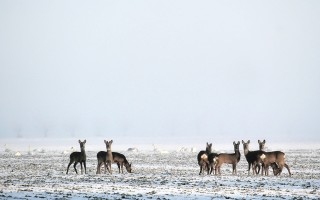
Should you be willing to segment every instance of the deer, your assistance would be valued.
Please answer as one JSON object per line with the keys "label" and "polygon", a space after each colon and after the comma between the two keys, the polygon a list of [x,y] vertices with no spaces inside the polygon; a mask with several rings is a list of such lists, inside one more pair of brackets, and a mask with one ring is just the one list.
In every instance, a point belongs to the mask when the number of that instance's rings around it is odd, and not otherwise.
{"label": "deer", "polygon": [[232,174],[237,174],[236,167],[237,164],[240,160],[241,155],[239,149],[240,141],[238,141],[238,143],[233,142],[234,148],[235,153],[231,154],[222,153],[217,156],[216,158],[217,162],[215,166],[215,174],[217,174],[217,170],[220,176],[221,174],[221,170],[220,172],[221,167],[224,163],[228,164],[232,164],[232,168],[233,168]]}
{"label": "deer", "polygon": [[104,140],[105,145],[106,143],[106,148],[107,150],[103,157],[102,157],[99,155],[103,153],[98,152],[97,157],[98,163],[97,167],[97,171],[96,174],[100,174],[101,173],[100,170],[101,164],[104,163],[105,171],[106,174],[107,169],[109,173],[112,174],[112,170],[111,165],[113,161],[113,157],[112,153],[111,146],[113,142],[113,140],[108,141]]}
{"label": "deer", "polygon": [[[126,158],[123,154],[116,152],[112,152],[113,162],[117,164],[119,171],[120,174],[120,167],[123,175],[123,165],[124,165],[128,173],[131,173],[132,171],[132,167],[131,169],[132,164],[128,162]],[[101,164],[106,162],[107,152],[105,151],[101,151],[97,153],[98,163],[99,170],[100,170]],[[100,160],[100,164],[99,162]]]}
{"label": "deer", "polygon": [[84,165],[85,173],[86,175],[86,158],[85,147],[86,141],[85,139],[82,143],[81,140],[78,141],[80,145],[81,152],[72,152],[70,155],[70,161],[68,165],[66,174],[68,174],[69,168],[72,163],[74,163],[74,168],[77,175],[78,173],[76,167],[76,166],[80,161],[81,169],[81,174],[83,174],[83,168],[82,164]]}
{"label": "deer", "polygon": [[268,176],[269,174],[269,166],[272,166],[274,174],[275,175],[280,175],[282,171],[283,167],[286,167],[290,177],[291,175],[291,173],[288,165],[286,164],[285,159],[285,153],[284,153],[280,151],[274,151],[270,152],[264,152],[261,156],[262,167],[262,171],[261,174],[264,175]]}
{"label": "deer", "polygon": [[[258,139],[259,149],[260,151],[264,151],[265,150],[265,146],[266,140],[261,141],[259,140]],[[259,161],[257,164],[256,162],[255,169],[256,174],[259,174],[261,168],[260,163]]]}
{"label": "deer", "polygon": [[198,163],[200,167],[200,171],[199,174],[200,176],[203,172],[203,169],[206,168],[208,175],[209,173],[209,167],[208,156],[212,151],[212,143],[209,144],[207,141],[206,145],[206,149],[205,151],[203,150],[198,153],[197,157]]}
{"label": "deer", "polygon": [[219,154],[215,153],[211,153],[208,155],[209,167],[209,174],[212,174],[213,170],[214,169],[216,164],[217,164],[217,158]]}
{"label": "deer", "polygon": [[250,151],[249,148],[250,140],[249,140],[246,142],[242,141],[244,152],[245,157],[248,163],[248,175],[250,175],[250,170],[252,165],[252,169],[253,175],[260,173],[256,171],[256,167],[258,167],[259,165],[259,171],[260,169],[260,168],[259,163],[261,162],[260,158],[263,153],[264,153],[261,149],[256,151]]}

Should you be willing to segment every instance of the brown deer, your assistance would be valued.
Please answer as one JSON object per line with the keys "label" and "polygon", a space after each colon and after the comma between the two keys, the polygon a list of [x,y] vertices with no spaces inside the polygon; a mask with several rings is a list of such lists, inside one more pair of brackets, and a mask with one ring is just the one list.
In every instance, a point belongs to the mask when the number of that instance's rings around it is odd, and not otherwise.
{"label": "brown deer", "polygon": [[[249,140],[246,142],[245,143],[242,139],[243,148],[244,150],[244,154],[248,163],[248,175],[250,175],[250,169],[252,165],[252,169],[253,175],[260,173],[258,172],[256,170],[257,164],[258,166],[261,161],[261,158],[260,158],[263,153],[264,153],[261,149],[257,151],[250,151],[249,148],[250,140]],[[260,167],[259,165],[259,169],[260,171]]]}
{"label": "brown deer", "polygon": [[[283,152],[279,151],[274,151],[274,152],[276,155],[277,159],[271,159],[268,161],[264,161],[268,164],[264,164],[264,162],[262,162],[264,174],[267,175],[269,174],[269,166],[271,166],[274,174],[276,176],[281,174],[283,167],[286,167],[288,171],[290,176],[291,176],[291,173],[288,166],[284,161],[285,159],[285,155]],[[258,139],[259,149],[263,151],[264,151],[266,141],[264,139],[262,142],[259,140]],[[259,169],[257,172],[258,174],[260,170],[260,166],[258,163],[256,168],[259,167]],[[270,153],[268,152],[266,152],[266,155]],[[276,163],[279,161],[281,163]],[[265,156],[261,157],[264,158],[264,157]],[[274,162],[271,161],[274,160]],[[263,176],[263,171],[262,174]],[[283,158],[283,162],[282,160]]]}
{"label": "brown deer", "polygon": [[86,160],[85,145],[86,141],[85,139],[82,143],[79,139],[79,141],[81,152],[74,152],[70,154],[70,161],[68,165],[66,174],[68,174],[68,171],[71,164],[74,163],[74,168],[77,175],[78,173],[76,168],[76,164],[77,165],[79,161],[80,162],[81,168],[81,174],[83,174],[83,168],[82,164],[84,165],[85,171],[85,175],[86,173]]}
{"label": "brown deer", "polygon": [[[291,176],[291,173],[288,165],[286,164],[285,159],[285,153],[284,153],[280,151],[274,151],[272,152],[265,152],[265,153],[261,155],[262,165],[262,175],[269,175],[269,166],[272,166],[275,175],[280,175],[282,171],[283,167],[286,167],[290,176]],[[279,168],[280,169],[275,170],[276,165]],[[275,166],[274,163],[276,164]]]}
{"label": "brown deer", "polygon": [[111,146],[113,142],[113,140],[109,141],[104,140],[104,143],[105,141],[107,151],[106,152],[105,157],[102,157],[98,156],[98,155],[100,152],[97,154],[98,164],[97,168],[97,172],[95,173],[100,174],[100,168],[102,163],[104,163],[105,171],[106,174],[107,169],[109,173],[112,174],[112,170],[111,165],[113,161],[113,157],[112,153]]}
{"label": "brown deer", "polygon": [[[117,164],[119,171],[120,174],[120,167],[123,174],[123,167],[124,165],[128,173],[131,173],[132,171],[131,164],[129,164],[129,163],[124,155],[120,153],[114,152],[112,152],[113,162]],[[101,164],[106,162],[106,160],[107,152],[103,151],[99,151],[97,155],[98,161],[98,167],[100,171]]]}
{"label": "brown deer", "polygon": [[205,151],[203,150],[198,153],[197,157],[198,163],[200,167],[200,171],[199,174],[200,176],[203,172],[203,169],[206,169],[208,174],[209,174],[209,167],[208,156],[212,151],[212,143],[209,144],[207,141],[206,145],[206,149]]}
{"label": "brown deer", "polygon": [[221,171],[220,170],[221,166],[225,163],[228,164],[232,164],[233,171],[232,174],[237,174],[236,167],[237,164],[240,160],[241,155],[239,149],[240,141],[238,141],[238,143],[233,142],[234,148],[235,153],[231,154],[222,153],[220,154],[216,157],[217,163],[215,166],[215,173],[216,175],[218,170],[219,174],[220,175],[221,175]]}

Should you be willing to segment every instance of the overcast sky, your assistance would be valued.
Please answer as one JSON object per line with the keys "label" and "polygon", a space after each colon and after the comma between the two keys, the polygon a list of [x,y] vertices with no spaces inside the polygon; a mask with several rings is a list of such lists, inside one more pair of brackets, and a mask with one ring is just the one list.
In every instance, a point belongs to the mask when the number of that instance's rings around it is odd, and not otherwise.
{"label": "overcast sky", "polygon": [[0,137],[89,137],[145,136],[166,138],[172,136],[184,138],[203,137],[205,142],[210,138],[250,139],[271,138],[280,140],[286,138],[297,141],[320,141],[320,1],[185,1],[42,1],[30,1],[0,0]]}

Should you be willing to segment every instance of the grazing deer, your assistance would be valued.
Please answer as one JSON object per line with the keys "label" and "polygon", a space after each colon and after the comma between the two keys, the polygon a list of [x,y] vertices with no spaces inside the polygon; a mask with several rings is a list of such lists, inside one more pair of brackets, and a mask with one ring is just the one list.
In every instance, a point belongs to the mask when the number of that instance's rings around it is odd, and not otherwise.
{"label": "grazing deer", "polygon": [[212,143],[209,144],[208,141],[206,145],[206,149],[204,152],[203,150],[198,153],[197,157],[198,163],[200,167],[200,171],[199,174],[200,176],[203,172],[204,167],[206,169],[208,174],[209,174],[209,167],[208,156],[212,151]]}
{"label": "grazing deer", "polygon": [[231,154],[222,153],[220,154],[216,157],[217,163],[215,166],[215,173],[216,175],[218,170],[219,174],[220,175],[221,175],[221,171],[220,170],[221,166],[225,163],[228,164],[232,164],[233,171],[232,174],[237,174],[236,167],[237,164],[240,160],[241,155],[239,149],[240,141],[238,141],[238,143],[233,142],[234,148],[235,153]]}
{"label": "grazing deer", "polygon": [[[132,171],[131,164],[129,164],[129,163],[124,155],[116,152],[112,152],[113,162],[117,164],[119,171],[120,174],[120,166],[123,174],[123,165],[124,165],[128,173],[131,173]],[[100,168],[102,164],[106,162],[107,152],[103,151],[101,151],[97,153],[98,162],[99,174],[100,172]],[[107,170],[106,168],[105,170]]]}
{"label": "grazing deer", "polygon": [[[262,174],[269,175],[269,166],[272,166],[274,170],[274,174],[276,175],[280,175],[282,171],[283,167],[286,167],[290,176],[291,176],[291,173],[289,167],[285,162],[285,155],[283,152],[279,151],[274,151],[272,152],[266,152],[261,155],[262,165],[263,165],[262,170]],[[279,169],[277,170],[275,170],[275,165],[273,164],[274,162]]]}
{"label": "grazing deer", "polygon": [[280,175],[280,174],[282,171],[277,164],[278,163],[272,163],[271,165],[273,172],[275,176]]}
{"label": "grazing deer", "polygon": [[74,152],[70,154],[70,161],[68,165],[66,174],[68,174],[68,171],[71,164],[74,163],[74,168],[76,173],[78,174],[76,167],[76,166],[80,161],[81,169],[81,174],[83,174],[83,168],[82,164],[84,165],[85,171],[85,175],[86,173],[86,158],[85,147],[86,141],[85,139],[82,143],[79,139],[79,141],[81,152]]}
{"label": "grazing deer", "polygon": [[[249,146],[250,140],[249,140],[246,142],[245,143],[242,139],[243,148],[244,150],[244,154],[248,163],[248,175],[250,175],[250,169],[252,165],[252,169],[253,175],[260,173],[256,171],[256,167],[258,166],[261,161],[261,160],[260,156],[265,152],[261,151],[261,149],[257,151],[251,151],[249,150]],[[259,165],[259,169],[260,171],[260,167]]]}
{"label": "grazing deer", "polygon": [[111,165],[113,161],[113,157],[112,153],[111,146],[113,142],[113,140],[109,141],[104,140],[105,144],[106,144],[106,148],[107,150],[105,155],[104,156],[104,157],[99,156],[100,151],[97,155],[98,162],[97,171],[97,172],[95,173],[100,174],[100,168],[102,163],[104,163],[105,171],[106,174],[107,169],[109,173],[112,174],[112,170]]}

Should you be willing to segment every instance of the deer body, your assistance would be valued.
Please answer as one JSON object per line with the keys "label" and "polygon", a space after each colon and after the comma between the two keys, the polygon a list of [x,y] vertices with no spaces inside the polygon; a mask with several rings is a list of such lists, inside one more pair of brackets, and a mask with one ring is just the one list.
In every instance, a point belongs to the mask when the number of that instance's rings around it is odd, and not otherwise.
{"label": "deer body", "polygon": [[208,175],[209,173],[209,168],[208,155],[211,153],[212,149],[212,142],[211,144],[207,143],[206,150],[204,151],[200,151],[197,156],[198,163],[200,167],[200,170],[199,175],[203,173],[203,169],[206,168]]}
{"label": "deer body", "polygon": [[74,152],[70,154],[70,161],[68,165],[66,174],[68,174],[68,171],[71,164],[74,163],[74,168],[76,173],[78,174],[76,167],[76,166],[79,162],[81,166],[81,174],[83,174],[83,168],[82,164],[84,165],[85,171],[85,175],[86,173],[86,160],[85,145],[86,141],[85,139],[82,143],[79,139],[79,141],[81,152]]}
{"label": "deer body", "polygon": [[[131,168],[131,164],[129,164],[129,163],[124,155],[120,153],[116,152],[112,152],[113,162],[117,164],[119,171],[120,174],[120,167],[123,174],[123,167],[124,165],[127,171],[127,172],[131,173],[132,169]],[[101,164],[106,162],[107,151],[99,151],[97,155],[98,161],[98,166],[100,172],[100,170]]]}
{"label": "deer body", "polygon": [[238,143],[233,142],[235,153],[231,154],[222,153],[220,154],[216,157],[217,163],[215,166],[215,174],[217,174],[217,171],[220,175],[221,173],[220,169],[223,164],[232,164],[233,171],[232,174],[237,174],[236,167],[237,164],[240,160],[241,155],[239,149],[240,141],[238,141]]}

